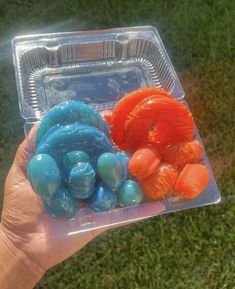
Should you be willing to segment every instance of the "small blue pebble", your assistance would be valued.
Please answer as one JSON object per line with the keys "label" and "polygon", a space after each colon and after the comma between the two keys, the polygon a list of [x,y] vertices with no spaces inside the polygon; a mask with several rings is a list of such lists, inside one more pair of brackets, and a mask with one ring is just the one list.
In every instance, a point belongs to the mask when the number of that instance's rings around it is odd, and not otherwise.
{"label": "small blue pebble", "polygon": [[64,158],[63,160],[63,164],[66,169],[70,169],[71,170],[78,162],[82,162],[89,161],[90,157],[89,156],[86,152],[82,151],[72,151],[68,153],[67,153]]}
{"label": "small blue pebble", "polygon": [[44,202],[44,208],[48,215],[54,218],[69,219],[75,216],[76,212],[78,211],[79,207],[77,200],[64,188],[60,188],[57,192],[52,199],[45,199]]}
{"label": "small blue pebble", "polygon": [[29,162],[28,167],[28,177],[34,191],[39,195],[44,198],[52,198],[58,189],[61,183],[61,176],[60,171],[55,161],[51,156],[44,154],[38,154],[33,157]]}
{"label": "small blue pebble", "polygon": [[107,188],[102,184],[99,184],[96,189],[94,193],[92,195],[87,201],[86,203],[88,207],[89,207],[96,212],[102,212],[109,211],[113,209],[117,206],[117,197],[116,193],[111,190]]}
{"label": "small blue pebble", "polygon": [[144,194],[140,187],[138,183],[132,180],[126,180],[118,190],[117,193],[118,202],[121,206],[126,207],[127,207],[139,204],[143,199]]}
{"label": "small blue pebble", "polygon": [[68,184],[69,182],[69,188],[71,193],[74,197],[82,199],[86,199],[89,198],[94,191],[95,187],[95,172],[92,167],[88,162],[79,162],[78,164],[73,167],[69,175]]}
{"label": "small blue pebble", "polygon": [[120,159],[113,153],[103,153],[99,158],[97,164],[97,171],[99,176],[102,181],[109,189],[116,190],[119,188],[127,176],[127,174],[126,170],[127,170]]}

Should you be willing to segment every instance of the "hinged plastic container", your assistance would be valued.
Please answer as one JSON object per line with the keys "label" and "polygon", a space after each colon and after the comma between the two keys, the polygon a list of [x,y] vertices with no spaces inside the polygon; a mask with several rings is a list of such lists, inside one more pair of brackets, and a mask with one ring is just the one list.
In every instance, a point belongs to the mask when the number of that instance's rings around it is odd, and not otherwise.
{"label": "hinged plastic container", "polygon": [[[184,91],[181,85],[156,29],[152,27],[135,27],[83,32],[57,33],[16,37],[13,41],[13,51],[17,86],[21,115],[25,120],[25,133],[27,133],[34,123],[39,122],[45,113],[56,104],[71,99],[82,101],[99,111],[106,109],[112,109],[117,101],[122,98],[125,93],[141,87],[155,86],[161,87],[170,92],[172,96],[184,102]],[[80,209],[75,219],[65,221],[49,219],[43,212],[38,217],[39,224],[47,218],[48,234],[54,237],[68,234],[70,235],[102,227],[107,227],[116,224],[121,224],[162,214],[185,209],[216,203],[220,201],[220,195],[207,158],[204,151],[203,160],[209,171],[210,175],[209,184],[205,192],[194,200],[181,203],[174,202],[174,199],[148,202],[130,208],[119,208],[106,213],[95,213],[87,208]],[[201,142],[199,135],[197,132],[195,137]],[[55,224],[50,227],[50,223]]]}

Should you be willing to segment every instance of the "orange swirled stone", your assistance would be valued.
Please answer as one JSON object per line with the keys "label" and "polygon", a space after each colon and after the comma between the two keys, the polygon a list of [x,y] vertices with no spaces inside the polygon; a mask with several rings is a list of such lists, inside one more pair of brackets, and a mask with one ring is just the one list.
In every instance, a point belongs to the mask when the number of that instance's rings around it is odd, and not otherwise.
{"label": "orange swirled stone", "polygon": [[168,195],[173,189],[177,180],[178,174],[178,173],[177,169],[173,166],[169,164],[161,164],[157,170],[157,171],[148,176],[142,180],[141,180],[140,184],[145,196],[151,198],[151,199],[160,200],[165,199]]}
{"label": "orange swirled stone", "polygon": [[192,140],[194,141],[171,145],[167,146],[164,150],[163,155],[163,160],[168,163],[173,164],[180,165],[178,166],[183,166],[188,163],[194,163],[202,158],[202,145],[196,140]]}
{"label": "orange swirled stone", "polygon": [[[132,110],[127,119],[125,123],[125,147],[130,151],[135,151],[135,150],[149,142],[149,131],[155,126],[157,126],[158,122],[166,124],[168,127],[168,129],[162,129],[161,133],[166,135],[169,142],[177,143],[182,142],[189,141],[193,140],[195,127],[193,119],[191,114],[189,110],[179,101],[171,97],[166,97],[162,96],[158,97],[154,96],[151,96],[146,98],[141,102]],[[156,145],[159,140],[155,139]]]}
{"label": "orange swirled stone", "polygon": [[120,148],[124,150],[125,150],[124,139],[124,126],[128,116],[130,112],[134,109],[136,105],[147,97],[154,95],[160,96],[171,97],[169,93],[160,88],[154,87],[149,87],[145,88],[141,88],[137,90],[130,93],[127,93],[116,105],[113,110],[112,115],[111,136],[116,145]]}

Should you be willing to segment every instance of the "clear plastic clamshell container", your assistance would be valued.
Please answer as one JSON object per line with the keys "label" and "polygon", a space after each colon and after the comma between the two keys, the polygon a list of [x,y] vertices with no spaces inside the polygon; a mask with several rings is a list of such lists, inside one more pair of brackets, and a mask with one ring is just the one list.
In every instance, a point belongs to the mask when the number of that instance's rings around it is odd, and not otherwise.
{"label": "clear plastic clamshell container", "polygon": [[[27,134],[32,125],[40,121],[47,111],[55,105],[63,101],[72,99],[84,102],[98,111],[106,109],[112,109],[117,101],[123,97],[125,93],[135,90],[141,87],[161,87],[171,93],[173,97],[183,102],[187,105],[184,99],[184,91],[181,85],[156,28],[146,26],[82,32],[58,33],[39,35],[33,35],[16,37],[13,41],[13,49],[16,79],[21,115],[25,122],[25,134]],[[122,224],[162,214],[220,202],[220,195],[206,155],[204,150],[203,161],[209,172],[210,178],[208,187],[200,196],[190,201],[179,202],[173,197],[162,201],[152,201],[126,208],[117,208],[111,211],[103,213],[96,213],[88,208],[81,208],[74,219],[64,221],[48,218],[43,211],[38,217],[39,225],[44,224],[49,236],[56,237],[64,235],[70,235],[103,227],[107,227],[117,224]],[[200,136],[196,130],[196,139],[201,142]]]}

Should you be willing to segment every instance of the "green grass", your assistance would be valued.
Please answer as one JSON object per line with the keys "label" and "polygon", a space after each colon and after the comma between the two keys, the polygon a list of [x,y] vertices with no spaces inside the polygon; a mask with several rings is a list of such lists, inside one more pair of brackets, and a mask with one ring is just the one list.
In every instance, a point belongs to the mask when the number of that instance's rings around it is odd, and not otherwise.
{"label": "green grass", "polygon": [[235,14],[235,2],[230,0],[218,1],[209,0],[187,1],[183,0],[117,1],[82,1],[60,0],[55,2],[46,0],[9,1],[1,0],[0,5],[0,167],[0,185],[3,192],[3,182],[14,155],[17,146],[23,137],[22,122],[19,116],[12,59],[10,48],[10,41],[13,36],[33,32],[64,31],[137,25],[153,25],[157,27],[186,91],[187,100],[191,108],[208,153],[223,197],[221,204],[159,217],[105,233],[71,258],[49,271],[37,287],[51,289],[94,288],[148,288],[161,289],[165,288],[184,289],[228,289],[235,288],[235,248],[234,244],[235,236],[235,154],[234,150],[235,130],[234,64]]}

